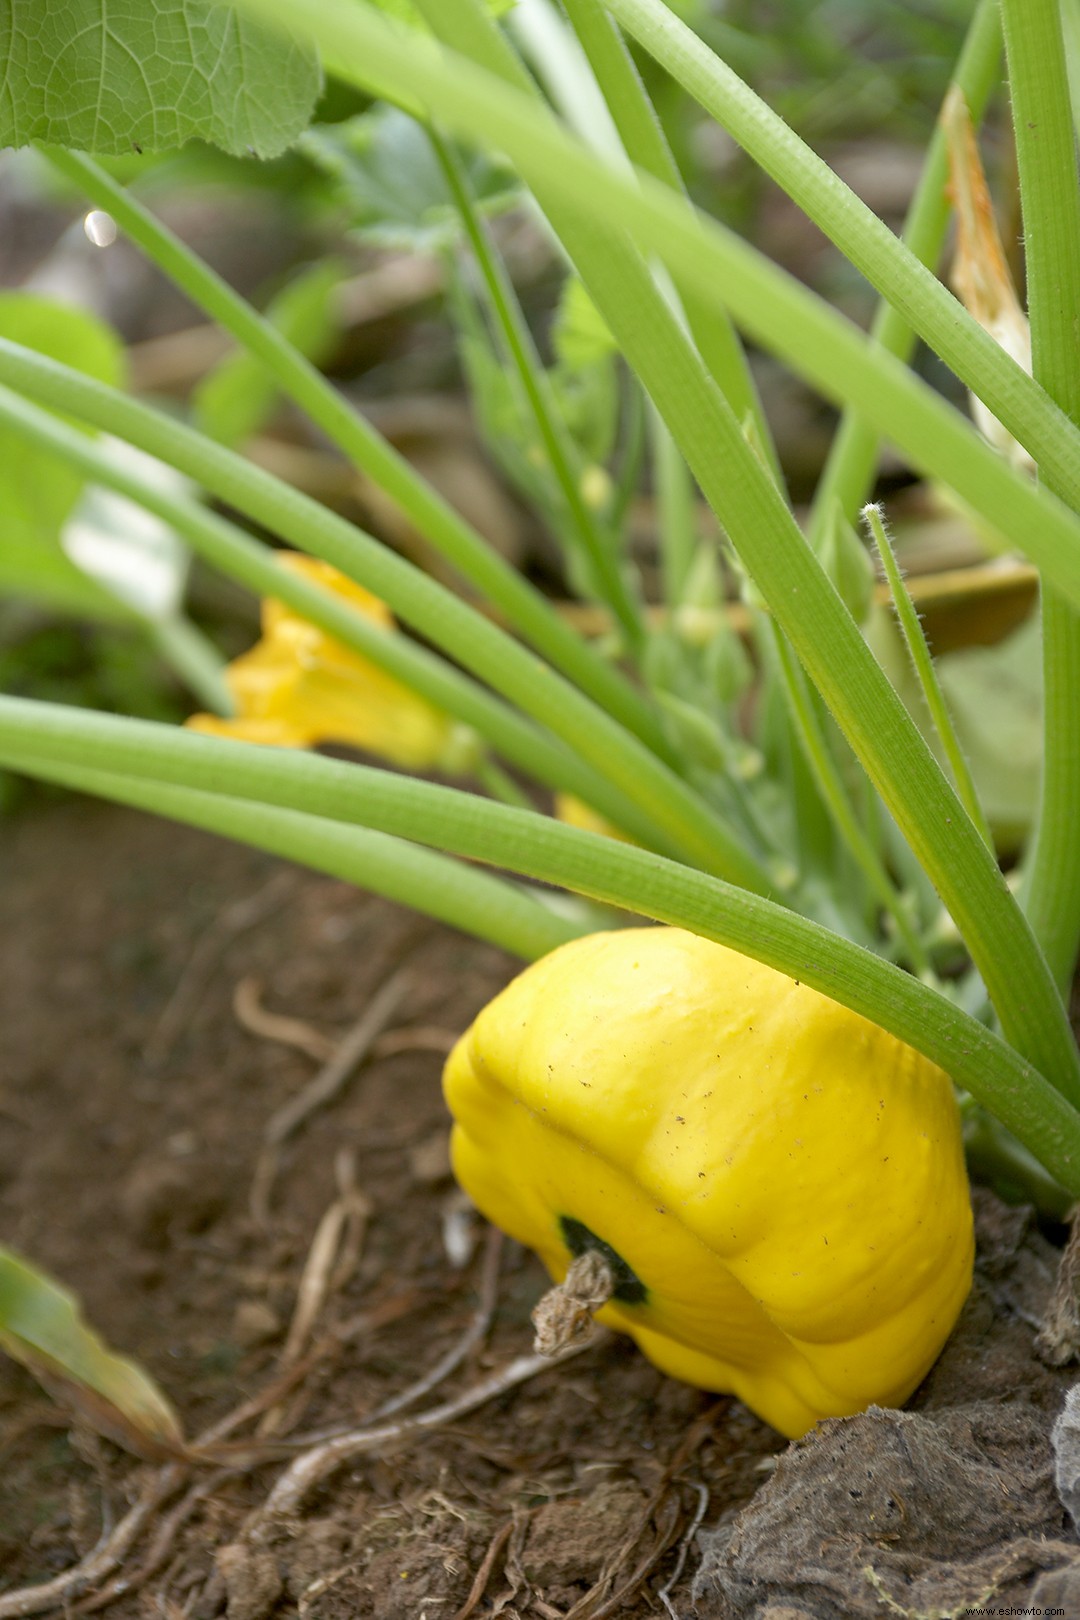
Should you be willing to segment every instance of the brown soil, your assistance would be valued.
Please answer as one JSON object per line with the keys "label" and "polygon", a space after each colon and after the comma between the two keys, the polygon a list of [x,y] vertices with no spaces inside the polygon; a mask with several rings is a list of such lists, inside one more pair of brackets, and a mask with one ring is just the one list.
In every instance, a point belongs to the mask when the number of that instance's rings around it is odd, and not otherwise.
{"label": "brown soil", "polygon": [[[278,1382],[299,1281],[319,1224],[345,1184],[368,1214],[359,1257],[305,1338],[298,1377],[278,1406],[276,1441],[359,1424],[434,1368],[469,1331],[494,1251],[461,1208],[448,1174],[435,1030],[456,1033],[516,969],[510,958],[344,886],[198,834],[104,807],[67,801],[8,824],[0,864],[0,1217],[3,1239],[77,1289],[96,1328],[155,1374],[193,1437]],[[1031,1343],[1056,1258],[1026,1219],[981,1198],[981,1277],[954,1340],[908,1414],[879,1413],[825,1426],[791,1449],[739,1405],[663,1379],[626,1341],[609,1339],[427,1432],[408,1427],[413,1415],[465,1393],[530,1349],[529,1312],[546,1281],[533,1257],[503,1245],[491,1327],[442,1383],[390,1418],[403,1432],[331,1472],[290,1514],[256,1518],[285,1462],[254,1459],[255,1418],[232,1435],[247,1446],[229,1468],[181,1470],[138,1461],[64,1417],[15,1363],[0,1360],[0,1614],[31,1611],[13,1591],[63,1575],[156,1486],[160,1498],[118,1568],[67,1589],[67,1613],[109,1604],[113,1616],[443,1620],[470,1615],[542,1620],[665,1615],[791,1620],[954,1611],[992,1599],[1080,1615],[1075,1535],[1054,1483],[1049,1429],[1072,1377],[1035,1361]],[[376,1054],[285,1142],[265,1213],[251,1207],[266,1122],[317,1072],[319,1057],[244,1026],[233,1003],[238,984],[266,1011],[302,1021],[328,1044],[350,1031],[381,986],[403,969],[407,980],[389,1029],[427,1032],[426,1048]]]}

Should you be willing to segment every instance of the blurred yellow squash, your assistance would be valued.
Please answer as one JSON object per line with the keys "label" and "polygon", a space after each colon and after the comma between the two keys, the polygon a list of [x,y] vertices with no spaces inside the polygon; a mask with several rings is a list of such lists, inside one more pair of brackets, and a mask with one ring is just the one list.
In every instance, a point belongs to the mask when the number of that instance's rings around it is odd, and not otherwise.
{"label": "blurred yellow squash", "polygon": [[800,1436],[822,1418],[905,1401],[937,1357],[970,1288],[973,1248],[971,1213],[954,1089],[944,1072],[886,1032],[814,990],[730,950],[675,928],[645,928],[590,935],[560,948],[527,969],[480,1014],[448,1059],[444,1087],[454,1120],[451,1155],[459,1181],[485,1216],[537,1252],[557,1280],[580,1254],[604,1257],[613,1294],[596,1319],[626,1332],[664,1372],[707,1389],[733,1393],[784,1434]]}
{"label": "blurred yellow squash", "polygon": [[554,798],[554,813],[556,818],[567,825],[629,843],[634,842],[610,821],[574,795],[564,792],[557,792]]}
{"label": "blurred yellow squash", "polygon": [[[215,735],[267,744],[304,748],[327,742],[350,744],[411,770],[438,768],[454,770],[467,765],[472,735],[401,683],[279,601],[267,598],[262,605],[262,637],[256,645],[229,665],[225,675],[238,712],[231,720],[201,713],[187,721],[192,728]],[[284,553],[280,565],[332,591],[372,621],[388,629],[395,623],[386,605],[328,564],[300,554]]]}

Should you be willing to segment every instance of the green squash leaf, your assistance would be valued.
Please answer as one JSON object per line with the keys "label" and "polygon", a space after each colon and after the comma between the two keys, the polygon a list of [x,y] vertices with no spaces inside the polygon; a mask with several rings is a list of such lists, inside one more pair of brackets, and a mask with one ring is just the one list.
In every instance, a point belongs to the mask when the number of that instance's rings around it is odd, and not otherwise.
{"label": "green squash leaf", "polygon": [[196,137],[234,154],[273,158],[292,144],[309,122],[321,85],[320,67],[311,51],[210,0],[143,0],[138,4],[108,4],[108,0],[0,0],[0,59],[5,63],[0,102],[0,146],[45,142],[107,155],[176,149]]}
{"label": "green squash leaf", "polygon": [[[430,251],[459,237],[458,216],[433,149],[421,124],[397,108],[380,105],[341,124],[316,127],[301,139],[300,149],[336,183],[338,197],[358,235],[383,247],[410,251]],[[509,172],[480,153],[460,151],[459,155],[478,207],[487,214],[505,210],[517,200],[519,189]]]}
{"label": "green squash leaf", "polygon": [[946,652],[936,662],[937,671],[959,741],[969,763],[979,795],[999,851],[1007,853],[1017,849],[1033,823],[1042,763],[1042,678],[1040,626],[1037,614],[997,645]]}

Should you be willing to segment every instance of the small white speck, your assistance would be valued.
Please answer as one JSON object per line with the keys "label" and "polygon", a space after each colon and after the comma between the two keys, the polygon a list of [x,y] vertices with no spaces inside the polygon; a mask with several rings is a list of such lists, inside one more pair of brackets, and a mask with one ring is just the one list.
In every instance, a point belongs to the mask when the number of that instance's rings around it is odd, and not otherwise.
{"label": "small white speck", "polygon": [[99,210],[92,210],[85,215],[83,222],[83,228],[86,236],[90,243],[97,247],[109,247],[116,241],[118,233],[116,223],[109,213]]}

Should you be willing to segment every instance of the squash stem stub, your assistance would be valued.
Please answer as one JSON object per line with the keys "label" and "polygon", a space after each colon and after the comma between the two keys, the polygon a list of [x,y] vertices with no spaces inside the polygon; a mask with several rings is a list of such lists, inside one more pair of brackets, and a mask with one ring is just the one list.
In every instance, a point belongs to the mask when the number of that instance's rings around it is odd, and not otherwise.
{"label": "squash stem stub", "polygon": [[561,1217],[560,1224],[564,1240],[574,1256],[563,1282],[544,1294],[531,1315],[536,1330],[534,1348],[538,1354],[554,1356],[572,1344],[579,1344],[593,1333],[595,1312],[613,1298],[629,1303],[641,1303],[646,1297],[646,1288],[617,1253],[582,1224],[568,1217]]}
{"label": "squash stem stub", "polygon": [[623,1304],[643,1304],[648,1296],[646,1286],[613,1247],[597,1236],[583,1223],[569,1216],[560,1216],[559,1225],[563,1240],[573,1256],[582,1257],[591,1252],[603,1255],[612,1274],[613,1284],[610,1296]]}

